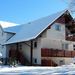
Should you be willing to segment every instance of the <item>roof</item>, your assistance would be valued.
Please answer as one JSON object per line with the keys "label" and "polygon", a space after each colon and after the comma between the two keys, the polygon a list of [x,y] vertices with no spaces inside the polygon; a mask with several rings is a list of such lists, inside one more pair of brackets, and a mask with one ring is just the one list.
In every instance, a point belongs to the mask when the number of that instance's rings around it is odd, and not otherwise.
{"label": "roof", "polygon": [[17,26],[7,27],[9,28],[4,28],[4,30],[5,32],[16,33],[21,29],[22,25],[15,25]]}
{"label": "roof", "polygon": [[68,10],[63,10],[65,11],[58,12],[49,16],[45,17],[42,18],[29,23],[18,26],[16,26],[12,28],[8,28],[5,30],[8,30],[16,32],[16,33],[12,38],[8,40],[5,44],[17,43],[18,42],[28,41],[32,39],[34,39],[41,33],[51,24],[58,18],[66,12]]}

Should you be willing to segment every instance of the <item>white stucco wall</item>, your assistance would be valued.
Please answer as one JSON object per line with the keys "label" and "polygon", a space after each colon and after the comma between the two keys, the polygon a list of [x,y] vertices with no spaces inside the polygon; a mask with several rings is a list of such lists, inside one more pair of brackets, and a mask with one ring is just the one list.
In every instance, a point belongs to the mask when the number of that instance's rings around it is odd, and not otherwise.
{"label": "white stucco wall", "polygon": [[42,44],[41,48],[48,48],[61,49],[62,48],[61,43],[61,41],[54,40],[46,38],[42,38],[44,39],[41,39],[41,46]]}
{"label": "white stucco wall", "polygon": [[51,61],[52,60],[59,65],[61,65],[60,63],[61,60],[65,63],[63,64],[62,65],[73,63],[74,63],[74,62],[73,58],[68,58],[64,57],[66,58],[62,57],[50,57]]}
{"label": "white stucco wall", "polygon": [[[37,38],[39,39],[34,40],[33,44],[36,40],[37,44],[37,47],[35,49],[33,46],[33,63],[36,64],[41,64],[41,38]],[[37,63],[34,62],[34,59],[37,59]]]}
{"label": "white stucco wall", "polygon": [[[47,38],[56,39],[60,39],[64,40],[65,38],[65,25],[63,24],[58,23],[54,23],[51,27],[51,29],[48,29],[47,32]],[[56,25],[59,25],[60,27],[60,31],[56,30]]]}
{"label": "white stucco wall", "polygon": [[[33,41],[33,64],[41,64],[41,39],[40,38]],[[21,50],[24,55],[30,61],[30,52],[31,52],[31,48],[30,47],[31,46],[31,42],[30,41],[29,42],[25,42],[25,43],[23,42],[23,43],[20,43],[22,45],[22,50]],[[34,48],[34,42],[36,41],[37,42],[37,48]],[[37,59],[37,63],[34,62],[34,59]],[[30,45],[29,47],[28,45]],[[27,43],[25,44],[25,43]],[[27,44],[28,44],[28,45]]]}
{"label": "white stucco wall", "polygon": [[[30,61],[30,46],[28,46],[28,45],[31,45],[30,42],[21,43],[22,46],[22,52],[24,55]],[[29,44],[27,45],[27,44]],[[26,43],[26,44],[25,44]]]}
{"label": "white stucco wall", "polygon": [[41,48],[49,48],[58,49],[62,50],[62,48],[63,50],[62,44],[68,44],[68,49],[64,49],[65,50],[73,50],[73,45],[75,42],[68,41],[64,40],[56,40],[47,38],[43,38],[42,40],[41,38]]}

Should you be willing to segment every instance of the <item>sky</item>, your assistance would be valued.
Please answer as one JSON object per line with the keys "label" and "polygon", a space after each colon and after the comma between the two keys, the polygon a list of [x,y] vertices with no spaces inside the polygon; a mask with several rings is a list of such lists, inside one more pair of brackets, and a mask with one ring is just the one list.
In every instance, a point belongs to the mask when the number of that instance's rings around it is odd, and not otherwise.
{"label": "sky", "polygon": [[50,15],[59,11],[61,11],[67,8],[67,4],[63,1],[65,0],[0,0],[0,21],[4,21],[11,22],[15,23],[20,24],[26,23],[40,18],[43,17]]}

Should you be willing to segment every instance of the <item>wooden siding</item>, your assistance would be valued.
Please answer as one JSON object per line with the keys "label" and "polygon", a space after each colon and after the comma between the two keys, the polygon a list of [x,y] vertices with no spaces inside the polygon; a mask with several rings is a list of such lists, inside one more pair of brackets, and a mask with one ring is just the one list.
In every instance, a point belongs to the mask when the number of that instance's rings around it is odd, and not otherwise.
{"label": "wooden siding", "polygon": [[41,51],[41,57],[74,57],[75,55],[75,51],[60,50],[56,49],[57,50],[53,49],[42,48]]}
{"label": "wooden siding", "polygon": [[42,66],[57,66],[57,64],[51,60],[49,59],[50,60],[44,59],[42,59],[41,62]]}
{"label": "wooden siding", "polygon": [[62,16],[57,19],[56,22],[58,23],[65,24],[65,18],[63,14]]}

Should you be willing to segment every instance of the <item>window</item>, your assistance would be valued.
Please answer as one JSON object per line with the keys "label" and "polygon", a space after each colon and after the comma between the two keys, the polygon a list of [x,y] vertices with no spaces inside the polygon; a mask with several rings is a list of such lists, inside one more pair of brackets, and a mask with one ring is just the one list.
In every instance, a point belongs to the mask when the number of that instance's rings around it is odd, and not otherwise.
{"label": "window", "polygon": [[22,49],[22,45],[20,43],[19,48],[21,51]]}
{"label": "window", "polygon": [[2,45],[2,48],[4,48],[4,45]]}
{"label": "window", "polygon": [[75,50],[75,45],[73,45],[73,49]]}
{"label": "window", "polygon": [[68,44],[65,44],[65,49],[68,49]]}
{"label": "window", "polygon": [[59,25],[55,25],[55,30],[60,31],[61,30],[61,26]]}
{"label": "window", "polygon": [[65,65],[64,60],[60,60],[59,63],[60,65],[64,65],[64,63]]}
{"label": "window", "polygon": [[37,63],[37,59],[35,57],[34,59],[34,63]]}
{"label": "window", "polygon": [[34,48],[38,47],[37,46],[37,42],[34,42]]}
{"label": "window", "polygon": [[64,44],[62,44],[62,49],[68,49],[68,44],[66,43]]}

